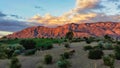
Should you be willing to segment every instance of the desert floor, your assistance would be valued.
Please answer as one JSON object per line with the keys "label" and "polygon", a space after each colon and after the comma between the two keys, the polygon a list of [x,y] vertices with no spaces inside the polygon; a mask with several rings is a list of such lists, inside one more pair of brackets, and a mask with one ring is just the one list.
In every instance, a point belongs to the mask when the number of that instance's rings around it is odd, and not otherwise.
{"label": "desert floor", "polygon": [[[56,63],[59,59],[60,58],[60,54],[64,53],[66,51],[64,50],[68,50],[62,45],[60,46],[56,44],[54,44],[54,48],[50,50],[41,51],[37,51],[35,55],[29,56],[18,56],[19,59],[22,65],[22,68],[37,68],[36,66],[39,64],[43,66],[43,68],[58,68]],[[72,57],[73,58],[69,59],[72,65],[72,67],[70,68],[110,68],[106,66],[104,66],[102,59],[100,60],[91,60],[87,58],[87,56],[88,52],[83,50],[83,46],[88,44],[84,43],[86,42],[78,42],[76,43],[71,43],[71,49],[75,49],[76,52],[75,53]],[[44,55],[47,54],[51,54],[53,57],[53,63],[48,65],[44,64],[43,59],[44,59]],[[6,59],[7,60],[0,60],[0,68],[9,68],[9,66],[10,60]],[[115,63],[115,68],[120,68],[120,61],[116,60]],[[107,54],[113,53],[113,51],[108,50],[104,50],[104,53]],[[92,43],[89,45],[97,45],[96,43]]]}

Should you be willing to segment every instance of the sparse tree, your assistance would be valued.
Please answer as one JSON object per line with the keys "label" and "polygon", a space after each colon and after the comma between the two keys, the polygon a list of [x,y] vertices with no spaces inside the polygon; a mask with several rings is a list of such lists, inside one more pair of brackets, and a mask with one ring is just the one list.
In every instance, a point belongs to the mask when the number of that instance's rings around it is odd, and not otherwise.
{"label": "sparse tree", "polygon": [[74,35],[75,34],[71,31],[70,30],[68,33],[67,32],[65,37],[69,40],[72,40]]}

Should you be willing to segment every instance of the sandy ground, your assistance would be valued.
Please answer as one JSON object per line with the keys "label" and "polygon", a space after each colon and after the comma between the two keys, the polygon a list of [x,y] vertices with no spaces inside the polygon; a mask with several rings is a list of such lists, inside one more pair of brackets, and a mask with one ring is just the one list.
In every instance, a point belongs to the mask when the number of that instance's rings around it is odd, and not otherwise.
{"label": "sandy ground", "polygon": [[[22,65],[22,68],[38,68],[36,67],[38,64],[42,64],[40,65],[44,66],[44,68],[58,68],[56,63],[60,56],[60,54],[64,53],[66,49],[67,51],[67,49],[63,47],[65,46],[62,46],[54,45],[54,48],[50,50],[42,51],[40,51],[36,52],[36,54],[32,56],[18,56],[19,59]],[[84,45],[88,45],[84,42],[79,42],[81,43],[73,43],[71,44],[71,48],[76,50],[76,52],[72,58],[70,60],[72,64],[72,67],[70,68],[110,68],[106,66],[105,67],[102,60],[91,60],[87,58],[87,56],[88,52],[84,51],[83,48]],[[46,54],[51,54],[53,57],[53,63],[49,65],[45,65],[43,61],[44,55]],[[8,68],[9,64],[9,60],[5,59],[7,60],[0,60],[0,68]],[[115,68],[120,68],[120,61],[116,60],[115,64]],[[104,53],[107,54],[114,53],[111,51],[105,50]],[[96,45],[96,43],[92,43],[91,45]]]}

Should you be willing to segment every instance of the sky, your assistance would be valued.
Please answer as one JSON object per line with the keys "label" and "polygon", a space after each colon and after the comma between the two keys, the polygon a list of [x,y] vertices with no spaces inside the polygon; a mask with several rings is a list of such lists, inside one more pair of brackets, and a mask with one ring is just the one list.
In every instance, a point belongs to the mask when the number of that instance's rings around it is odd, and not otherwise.
{"label": "sky", "polygon": [[77,24],[84,23],[101,22],[111,21],[112,22],[120,22],[120,0],[1,0],[0,5],[0,36],[4,36],[5,35],[10,34],[13,32],[19,31],[25,28],[33,26],[40,26],[55,27],[57,26],[66,24],[71,23],[79,23]]}

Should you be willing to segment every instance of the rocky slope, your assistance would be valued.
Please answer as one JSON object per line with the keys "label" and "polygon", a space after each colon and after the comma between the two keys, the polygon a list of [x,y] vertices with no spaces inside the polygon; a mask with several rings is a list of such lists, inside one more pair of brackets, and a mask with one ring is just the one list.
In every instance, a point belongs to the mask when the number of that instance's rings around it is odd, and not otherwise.
{"label": "rocky slope", "polygon": [[78,37],[93,36],[102,36],[107,34],[115,37],[119,37],[120,35],[120,23],[110,22],[98,22],[96,23],[87,23],[77,24],[71,23],[73,24],[68,24],[61,26],[56,27],[54,28],[50,28],[42,26],[40,26],[30,27],[18,32],[16,32],[10,35],[6,36],[8,38],[43,38],[41,37],[48,38],[52,38],[50,37],[54,38],[59,37],[64,37],[68,31],[72,30],[74,33],[74,37]]}

